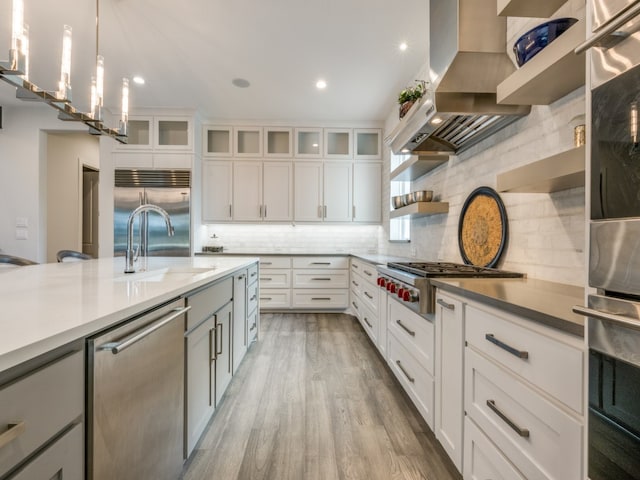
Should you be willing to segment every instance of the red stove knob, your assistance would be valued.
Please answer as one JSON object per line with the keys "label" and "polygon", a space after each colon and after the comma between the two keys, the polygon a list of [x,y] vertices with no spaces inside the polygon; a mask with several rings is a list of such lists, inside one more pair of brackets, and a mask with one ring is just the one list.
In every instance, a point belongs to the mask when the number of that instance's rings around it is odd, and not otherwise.
{"label": "red stove knob", "polygon": [[401,299],[403,298],[404,292],[408,290],[403,289],[405,288],[400,287],[397,291],[397,296]]}
{"label": "red stove knob", "polygon": [[403,293],[402,300],[407,302],[411,302],[414,301],[410,290],[404,290]]}
{"label": "red stove knob", "polygon": [[378,286],[383,287],[387,286],[386,285],[386,281],[385,278],[381,277],[380,276],[377,280],[377,282]]}
{"label": "red stove knob", "polygon": [[397,290],[397,288],[396,284],[392,283],[390,283],[389,286],[389,291],[393,294],[395,294]]}

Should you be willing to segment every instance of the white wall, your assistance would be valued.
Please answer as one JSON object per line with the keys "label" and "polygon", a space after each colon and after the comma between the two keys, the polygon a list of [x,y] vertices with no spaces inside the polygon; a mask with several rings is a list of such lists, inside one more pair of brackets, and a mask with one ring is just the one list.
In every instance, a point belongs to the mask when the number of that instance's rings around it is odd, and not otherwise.
{"label": "white wall", "polygon": [[82,251],[82,169],[83,165],[99,169],[100,164],[99,153],[99,142],[96,137],[83,133],[49,133],[47,137],[47,231],[47,262],[56,262],[56,252],[63,249]]}

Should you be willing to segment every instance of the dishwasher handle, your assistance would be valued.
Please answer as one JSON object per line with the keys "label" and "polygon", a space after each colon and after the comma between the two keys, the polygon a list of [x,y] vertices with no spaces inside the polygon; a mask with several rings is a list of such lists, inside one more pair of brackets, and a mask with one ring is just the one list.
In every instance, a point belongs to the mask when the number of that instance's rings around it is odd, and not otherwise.
{"label": "dishwasher handle", "polygon": [[161,318],[149,325],[144,327],[125,337],[121,340],[117,342],[111,342],[101,345],[97,350],[109,350],[115,355],[123,351],[175,319],[188,311],[193,307],[190,306],[173,309],[169,315]]}

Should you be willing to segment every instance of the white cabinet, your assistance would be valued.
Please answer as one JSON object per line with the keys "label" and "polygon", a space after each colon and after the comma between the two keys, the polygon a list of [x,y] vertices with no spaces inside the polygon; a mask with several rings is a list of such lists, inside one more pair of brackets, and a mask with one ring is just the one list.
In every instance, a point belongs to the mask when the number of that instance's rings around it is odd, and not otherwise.
{"label": "white cabinet", "polygon": [[369,336],[382,355],[386,358],[387,343],[386,326],[386,313],[382,314],[380,303],[384,299],[384,306],[381,308],[386,308],[386,296],[381,293],[377,284],[377,272],[374,265],[370,264],[359,259],[352,258],[350,263],[351,269],[351,279],[350,283],[351,293],[350,305],[365,331]]}
{"label": "white cabinet", "polygon": [[227,222],[232,220],[233,188],[233,163],[230,161],[220,161],[204,160],[202,163],[202,217],[204,222]]}
{"label": "white cabinet", "polygon": [[381,129],[354,129],[355,148],[354,149],[354,159],[359,160],[381,160]]}
{"label": "white cabinet", "polygon": [[435,360],[436,370],[435,409],[435,435],[459,471],[462,471],[463,455],[463,427],[464,411],[463,398],[464,319],[463,302],[458,298],[438,291],[436,298],[436,339]]}
{"label": "white cabinet", "polygon": [[[52,478],[52,474],[45,476],[40,476],[55,464],[65,468],[65,478],[81,479],[83,470],[83,433],[82,420],[84,409],[85,388],[84,359],[80,345],[75,352],[70,352],[61,358],[56,359],[25,375],[11,380],[7,384],[0,386],[0,424],[2,429],[0,455],[0,477],[4,478],[5,474],[23,461],[27,461],[25,471],[32,474],[19,474],[18,478]],[[60,444],[52,440],[73,427],[73,440],[62,440]],[[71,445],[79,450],[60,451],[60,445]],[[44,447],[47,451],[34,458],[28,458]]]}
{"label": "white cabinet", "polygon": [[258,338],[259,326],[259,285],[258,281],[259,275],[259,266],[255,264],[248,268],[247,277],[247,294],[246,292],[247,305],[246,309],[247,315],[245,324],[247,349]]}
{"label": "white cabinet", "polygon": [[258,157],[262,155],[262,142],[262,127],[234,127],[233,131],[234,133],[234,156],[239,157]]}
{"label": "white cabinet", "polygon": [[362,163],[356,162],[353,166],[353,221],[365,223],[377,223],[381,222],[381,209],[382,201],[381,197],[382,187],[382,164],[366,162]]}
{"label": "white cabinet", "polygon": [[294,257],[292,264],[293,268],[292,273],[293,280],[292,301],[292,308],[328,310],[348,308],[348,291],[349,274],[347,257],[322,257]]}
{"label": "white cabinet", "polygon": [[233,169],[233,219],[237,221],[251,221],[255,222],[264,221],[288,221],[292,219],[292,163],[286,162],[235,161]]}
{"label": "white cabinet", "polygon": [[324,162],[323,169],[323,219],[327,222],[350,222],[352,218],[352,171],[350,162]]}
{"label": "white cabinet", "polygon": [[233,154],[233,126],[211,125],[205,125],[203,128],[203,157],[231,157]]}
{"label": "white cabinet", "polygon": [[[494,444],[500,456],[494,454],[491,463],[502,472],[507,471],[500,459],[504,458],[525,478],[560,480],[583,479],[583,448],[585,437],[583,403],[583,385],[585,356],[583,339],[551,328],[525,318],[468,300],[465,307],[464,404],[468,419],[467,424],[471,423]],[[464,471],[469,472],[477,468],[476,450],[464,447]],[[465,444],[469,446],[469,442],[465,429]]]}
{"label": "white cabinet", "polygon": [[234,375],[247,351],[247,303],[248,271],[244,270],[234,275],[233,294],[233,331],[232,340],[233,346],[232,350],[233,366]]}
{"label": "white cabinet", "polygon": [[323,135],[322,128],[296,128],[294,133],[295,137],[295,142],[294,153],[297,158],[321,158],[323,151],[323,143],[322,145]]}
{"label": "white cabinet", "polygon": [[263,151],[265,157],[271,157],[280,158],[291,157],[293,153],[293,133],[291,128],[279,127],[264,127],[264,147]]}
{"label": "white cabinet", "polygon": [[352,152],[352,130],[350,129],[324,128],[324,156],[328,159],[351,159],[353,155]]}
{"label": "white cabinet", "polygon": [[274,310],[289,309],[291,305],[291,257],[285,256],[260,256],[260,270],[259,274],[260,282],[260,291],[259,295],[260,305],[260,309],[267,310]]}
{"label": "white cabinet", "polygon": [[393,298],[388,298],[388,362],[392,370],[431,429],[434,430],[434,383],[435,329],[434,322],[417,314]]}
{"label": "white cabinet", "polygon": [[129,129],[128,143],[115,145],[113,155],[113,163],[116,168],[155,169],[187,169],[192,168],[194,148],[193,117],[185,115],[157,116],[138,116],[132,115],[129,119],[128,131]]}
{"label": "white cabinet", "polygon": [[300,222],[317,222],[322,221],[323,215],[323,189],[322,162],[296,162],[294,165],[294,220]]}

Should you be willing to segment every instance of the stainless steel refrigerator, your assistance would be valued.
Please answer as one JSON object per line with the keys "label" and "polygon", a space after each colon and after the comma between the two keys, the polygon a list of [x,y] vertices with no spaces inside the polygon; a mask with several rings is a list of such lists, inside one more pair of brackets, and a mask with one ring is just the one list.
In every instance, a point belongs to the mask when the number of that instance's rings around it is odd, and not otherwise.
{"label": "stainless steel refrigerator", "polygon": [[134,223],[134,248],[139,247],[139,256],[191,256],[190,235],[190,171],[142,170],[115,170],[114,204],[114,256],[124,256],[126,249],[127,222],[131,212],[141,204],[149,203],[159,206],[169,213],[175,232],[173,236],[168,237],[166,225],[161,216],[151,212],[144,212],[138,215]]}

